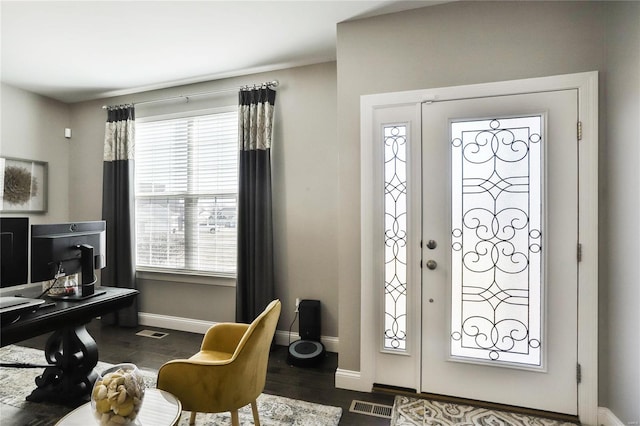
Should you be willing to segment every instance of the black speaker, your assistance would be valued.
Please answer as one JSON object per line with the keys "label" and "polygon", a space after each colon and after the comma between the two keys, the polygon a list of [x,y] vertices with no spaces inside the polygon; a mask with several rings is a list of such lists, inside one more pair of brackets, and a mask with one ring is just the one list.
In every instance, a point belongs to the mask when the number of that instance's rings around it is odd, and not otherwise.
{"label": "black speaker", "polygon": [[288,362],[293,365],[301,367],[308,367],[316,365],[324,358],[325,350],[324,345],[320,342],[321,330],[320,300],[302,300],[298,306],[299,314],[299,333],[301,339],[289,345]]}
{"label": "black speaker", "polygon": [[302,300],[299,305],[299,334],[301,339],[304,340],[320,341],[321,331],[321,323],[320,300]]}

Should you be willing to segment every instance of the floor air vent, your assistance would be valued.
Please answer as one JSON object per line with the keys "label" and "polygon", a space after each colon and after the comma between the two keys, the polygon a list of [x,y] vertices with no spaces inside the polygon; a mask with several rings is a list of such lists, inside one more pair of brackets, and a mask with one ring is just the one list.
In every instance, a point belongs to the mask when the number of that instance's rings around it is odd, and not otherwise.
{"label": "floor air vent", "polygon": [[391,419],[392,411],[392,406],[385,405],[373,403],[368,402],[364,401],[353,400],[350,407],[350,412],[372,416]]}
{"label": "floor air vent", "polygon": [[143,331],[139,331],[136,335],[145,337],[149,337],[157,339],[160,339],[165,337],[169,334],[167,333],[150,330],[141,330]]}

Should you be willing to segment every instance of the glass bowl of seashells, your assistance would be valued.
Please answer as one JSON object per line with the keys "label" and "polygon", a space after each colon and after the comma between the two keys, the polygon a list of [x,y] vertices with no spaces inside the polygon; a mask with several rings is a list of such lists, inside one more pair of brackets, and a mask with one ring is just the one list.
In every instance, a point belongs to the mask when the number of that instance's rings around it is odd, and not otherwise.
{"label": "glass bowl of seashells", "polygon": [[91,406],[93,414],[100,425],[133,425],[141,407],[146,387],[141,373],[135,364],[123,363],[105,370],[98,378],[94,384],[91,396]]}

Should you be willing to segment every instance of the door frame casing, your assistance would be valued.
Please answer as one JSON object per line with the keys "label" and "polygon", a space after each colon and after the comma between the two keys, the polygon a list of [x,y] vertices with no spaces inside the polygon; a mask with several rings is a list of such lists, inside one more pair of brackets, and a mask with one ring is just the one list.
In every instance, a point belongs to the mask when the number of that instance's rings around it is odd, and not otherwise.
{"label": "door frame casing", "polygon": [[[351,383],[355,390],[370,390],[376,380],[376,355],[379,339],[376,333],[379,315],[379,288],[371,283],[384,283],[384,277],[376,259],[374,245],[380,243],[375,238],[374,228],[382,211],[381,193],[376,193],[374,177],[377,173],[378,161],[374,156],[372,135],[375,124],[374,118],[376,110],[385,108],[414,105],[419,112],[422,102],[475,98],[572,89],[578,89],[578,116],[581,123],[581,137],[578,155],[578,236],[581,247],[581,260],[578,264],[578,340],[577,357],[581,370],[581,381],[578,386],[578,414],[583,425],[597,425],[598,369],[598,214],[598,72],[582,73],[450,87],[368,95],[361,96],[361,335],[359,383]],[[420,339],[419,332],[421,319],[419,289],[414,289],[414,295],[408,307],[408,320],[409,338]],[[420,390],[420,362],[416,359],[416,382],[414,388]]]}

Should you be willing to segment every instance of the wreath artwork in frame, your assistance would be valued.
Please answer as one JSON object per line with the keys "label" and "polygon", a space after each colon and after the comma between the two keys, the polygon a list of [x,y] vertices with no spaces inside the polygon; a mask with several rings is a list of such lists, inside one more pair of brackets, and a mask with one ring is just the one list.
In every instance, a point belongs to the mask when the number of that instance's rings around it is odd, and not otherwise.
{"label": "wreath artwork in frame", "polygon": [[47,194],[48,164],[44,162],[5,157],[0,157],[0,212],[10,213],[15,212],[43,213],[47,211]]}

